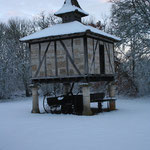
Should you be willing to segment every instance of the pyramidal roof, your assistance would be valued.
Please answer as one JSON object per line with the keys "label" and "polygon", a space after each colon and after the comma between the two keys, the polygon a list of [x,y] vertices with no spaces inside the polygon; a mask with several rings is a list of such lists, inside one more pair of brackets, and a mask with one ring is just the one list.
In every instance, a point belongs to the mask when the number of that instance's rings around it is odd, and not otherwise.
{"label": "pyramidal roof", "polygon": [[56,16],[60,16],[66,13],[74,12],[77,11],[83,15],[83,16],[87,16],[90,15],[83,10],[82,9],[79,4],[77,0],[65,0],[64,4],[60,10],[58,10],[55,14]]}
{"label": "pyramidal roof", "polygon": [[74,21],[74,22],[59,24],[53,26],[40,31],[32,34],[21,39],[19,40],[23,42],[27,41],[40,39],[44,38],[60,36],[72,34],[81,33],[85,33],[87,31],[91,31],[89,32],[97,34],[99,35],[110,39],[116,41],[120,41],[120,38],[117,37],[110,34],[104,32],[96,28],[89,26],[84,25],[81,23],[77,21]]}
{"label": "pyramidal roof", "polygon": [[[58,38],[72,35],[79,34],[83,34],[87,33],[87,32],[91,34],[95,34],[99,36],[104,37],[111,40],[115,42],[120,41],[120,38],[117,37],[110,34],[104,32],[96,28],[82,24],[80,21],[76,20],[68,22],[66,22],[61,24],[57,24],[55,25],[40,31],[32,34],[21,39],[19,40],[23,42],[28,42],[34,40],[39,40],[47,38]],[[82,10],[77,1],[78,0],[65,0],[63,7],[57,12],[54,14],[61,17],[64,14],[75,12],[76,15],[76,11],[78,14],[79,12],[81,17],[89,15],[87,13]]]}

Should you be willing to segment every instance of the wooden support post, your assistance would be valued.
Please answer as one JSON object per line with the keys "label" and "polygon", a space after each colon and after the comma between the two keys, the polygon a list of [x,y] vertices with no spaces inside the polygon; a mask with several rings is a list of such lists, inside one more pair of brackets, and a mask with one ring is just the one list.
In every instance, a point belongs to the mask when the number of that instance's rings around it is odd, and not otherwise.
{"label": "wooden support post", "polygon": [[[115,98],[115,88],[116,88],[114,84],[112,83],[110,83],[108,89],[110,99],[111,98]],[[116,110],[116,102],[113,100],[109,102],[109,110]]]}
{"label": "wooden support post", "polygon": [[82,89],[83,97],[83,111],[82,115],[89,116],[93,114],[90,107],[90,85],[88,83],[84,83],[80,85]]}
{"label": "wooden support post", "polygon": [[100,102],[98,102],[98,109],[101,113],[102,111],[102,103]]}
{"label": "wooden support post", "polygon": [[39,106],[38,92],[38,88],[39,88],[37,84],[34,84],[30,86],[32,89],[32,96],[33,100],[32,101],[32,113],[40,113]]}

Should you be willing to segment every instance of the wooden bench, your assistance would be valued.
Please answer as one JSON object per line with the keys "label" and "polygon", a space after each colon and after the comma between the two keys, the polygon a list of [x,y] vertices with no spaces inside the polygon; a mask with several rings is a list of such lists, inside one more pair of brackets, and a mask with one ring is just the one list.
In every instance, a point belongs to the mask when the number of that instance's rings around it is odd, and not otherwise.
{"label": "wooden bench", "polygon": [[107,108],[109,111],[116,110],[116,104],[115,103],[116,99],[114,98],[109,97],[105,97],[105,93],[93,93],[95,94],[91,94],[91,103],[93,103],[97,102],[98,103],[98,107],[99,111],[102,111],[102,104],[103,102],[107,102]]}

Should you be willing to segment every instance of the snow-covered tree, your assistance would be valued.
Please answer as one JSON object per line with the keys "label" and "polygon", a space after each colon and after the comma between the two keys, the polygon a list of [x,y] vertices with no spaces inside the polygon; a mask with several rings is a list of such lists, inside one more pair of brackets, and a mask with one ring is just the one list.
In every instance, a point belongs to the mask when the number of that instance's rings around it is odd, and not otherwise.
{"label": "snow-covered tree", "polygon": [[13,92],[20,90],[25,90],[26,92],[26,96],[29,96],[29,90],[28,86],[30,73],[29,70],[30,66],[29,65],[29,51],[25,45],[19,41],[20,38],[29,34],[32,32],[31,26],[31,22],[26,20],[20,19],[14,18],[16,19],[10,19],[7,24],[1,23],[0,26],[0,75],[0,98],[6,98],[10,96]]}
{"label": "snow-covered tree", "polygon": [[47,13],[44,11],[43,11],[35,17],[33,18],[33,22],[35,30],[39,30],[44,29],[51,26],[62,22],[61,19],[60,19],[53,14],[51,13]]}
{"label": "snow-covered tree", "polygon": [[[23,20],[15,18],[8,21],[7,29],[6,33],[7,35],[7,39],[9,42],[8,44],[10,48],[12,55],[12,61],[11,59],[13,66],[12,64],[12,69],[16,69],[14,70],[16,74],[15,76],[17,77],[16,81],[18,81],[18,84],[17,84],[20,89],[25,89],[26,93],[26,96],[29,96],[29,87],[30,71],[29,54],[29,50],[26,45],[25,45],[19,41],[20,38],[30,34],[32,31],[31,26],[31,22],[26,20]],[[23,84],[23,88],[22,86]]]}
{"label": "snow-covered tree", "polygon": [[[112,4],[112,11],[111,22],[112,28],[113,33],[122,38],[122,42],[118,45],[123,57],[122,56],[121,64],[123,72],[127,72],[128,78],[127,83],[130,79],[132,82],[132,86],[134,85],[137,93],[144,94],[149,92],[150,90],[150,78],[147,78],[148,74],[150,77],[150,73],[148,73],[149,67],[146,65],[149,64],[150,56],[150,5],[150,1],[148,0],[142,1],[144,0],[111,0]],[[147,82],[145,82],[145,77],[147,80]],[[144,88],[142,88],[143,86],[144,84]]]}
{"label": "snow-covered tree", "polygon": [[11,93],[15,91],[14,82],[14,76],[15,78],[14,71],[12,69],[12,65],[14,64],[11,64],[12,54],[8,45],[7,46],[8,41],[6,37],[6,33],[7,27],[5,24],[1,23],[0,24],[0,99],[3,98],[8,98],[11,94]]}
{"label": "snow-covered tree", "polygon": [[29,86],[30,82],[30,52],[28,48],[28,45],[25,44],[20,42],[19,39],[32,33],[50,26],[60,22],[54,15],[50,14],[47,15],[43,13],[41,13],[35,20],[35,17],[32,21],[23,19],[15,18],[9,19],[7,23],[0,23],[0,99],[2,98],[6,98],[10,97],[12,93],[19,91],[17,90],[23,91],[24,89],[26,96],[27,96],[31,95],[30,94]]}

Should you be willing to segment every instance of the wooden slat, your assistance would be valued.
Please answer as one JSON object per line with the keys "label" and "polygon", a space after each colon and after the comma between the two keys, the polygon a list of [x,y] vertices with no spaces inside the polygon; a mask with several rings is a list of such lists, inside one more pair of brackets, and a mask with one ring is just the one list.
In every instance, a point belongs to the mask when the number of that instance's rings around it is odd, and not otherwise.
{"label": "wooden slat", "polygon": [[34,77],[38,77],[37,76],[43,63],[46,56],[46,54],[49,48],[51,42],[49,42],[43,56],[38,68],[36,73],[35,73]]}
{"label": "wooden slat", "polygon": [[68,51],[63,41],[61,40],[59,40],[67,55],[71,63],[79,75],[81,75],[80,71],[79,70],[75,64]]}

